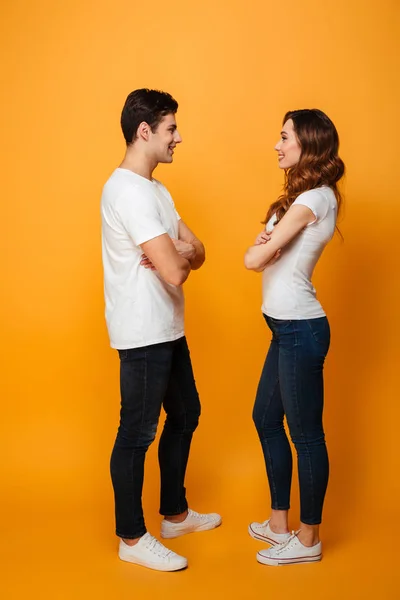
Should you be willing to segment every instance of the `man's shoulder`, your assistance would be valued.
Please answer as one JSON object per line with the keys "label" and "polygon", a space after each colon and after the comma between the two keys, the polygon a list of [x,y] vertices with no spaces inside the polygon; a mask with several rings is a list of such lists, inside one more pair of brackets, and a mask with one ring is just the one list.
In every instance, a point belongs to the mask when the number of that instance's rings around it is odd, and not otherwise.
{"label": "man's shoulder", "polygon": [[155,178],[153,178],[152,181],[153,183],[156,187],[157,188],[165,193],[169,196],[170,196],[170,194],[168,190],[164,184],[162,182]]}
{"label": "man's shoulder", "polygon": [[152,180],[154,185],[155,185],[158,192],[161,197],[166,198],[169,202],[171,204],[174,206],[174,202],[170,192],[164,184],[158,180],[154,178]]}
{"label": "man's shoulder", "polygon": [[151,187],[146,186],[138,179],[130,175],[135,175],[134,174],[122,169],[116,169],[111,175],[103,187],[102,200],[102,204],[117,204],[126,200],[135,201],[140,202],[142,200],[150,201],[153,197]]}

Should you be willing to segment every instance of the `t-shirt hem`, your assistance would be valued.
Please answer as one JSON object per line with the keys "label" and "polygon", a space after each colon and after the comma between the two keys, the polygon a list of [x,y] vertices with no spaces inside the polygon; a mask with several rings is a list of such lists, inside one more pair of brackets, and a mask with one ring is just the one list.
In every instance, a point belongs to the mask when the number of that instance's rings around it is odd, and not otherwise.
{"label": "t-shirt hem", "polygon": [[111,348],[119,350],[124,350],[136,348],[145,347],[156,344],[163,343],[171,341],[175,341],[179,339],[185,335],[184,331],[179,332],[179,333],[172,336],[165,336],[161,338],[152,339],[148,340],[144,340],[139,343],[135,342],[119,344],[115,342],[111,341],[110,344]]}
{"label": "t-shirt hem", "polygon": [[283,320],[304,320],[325,317],[326,313],[322,310],[316,314],[315,312],[310,315],[302,315],[290,313],[276,313],[269,311],[267,311],[262,308],[262,313],[266,316],[270,317],[274,319]]}

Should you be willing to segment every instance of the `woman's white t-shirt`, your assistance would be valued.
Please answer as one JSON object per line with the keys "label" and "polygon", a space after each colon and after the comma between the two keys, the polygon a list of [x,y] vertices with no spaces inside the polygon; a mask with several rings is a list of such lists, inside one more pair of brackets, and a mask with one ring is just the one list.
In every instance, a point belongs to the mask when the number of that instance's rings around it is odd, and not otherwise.
{"label": "woman's white t-shirt", "polygon": [[157,180],[149,180],[126,169],[117,168],[104,186],[101,203],[102,227],[102,241],[106,311],[106,319],[111,346],[118,349],[130,349],[175,340],[184,335],[184,300],[182,287],[166,283],[157,272],[143,267],[140,263],[143,252],[140,245],[158,236],[166,233],[173,238],[178,238],[178,222],[180,218],[175,209],[173,201],[167,189]]}
{"label": "woman's white t-shirt", "polygon": [[[337,214],[337,203],[335,195],[331,188],[324,186],[301,193],[292,205],[304,205],[311,209],[315,216],[315,220],[304,228],[288,245],[283,248],[280,258],[273,264],[266,267],[263,273],[263,299],[262,310],[264,314],[273,318],[285,320],[294,320],[316,318],[325,316],[325,312],[316,297],[316,292],[311,282],[311,278],[316,264],[326,245],[333,236],[336,224]],[[276,221],[274,214],[266,226],[266,231],[271,231]]]}

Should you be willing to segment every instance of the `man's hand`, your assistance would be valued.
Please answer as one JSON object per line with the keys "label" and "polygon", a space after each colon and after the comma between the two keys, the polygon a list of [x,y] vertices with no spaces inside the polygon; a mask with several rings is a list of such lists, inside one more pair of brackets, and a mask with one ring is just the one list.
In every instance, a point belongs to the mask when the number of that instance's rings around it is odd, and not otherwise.
{"label": "man's hand", "polygon": [[191,270],[190,262],[178,254],[170,237],[166,232],[158,236],[140,244],[143,253],[140,258],[140,265],[152,271],[156,271],[159,276],[167,283],[176,286],[182,285],[186,280]]}
{"label": "man's hand", "polygon": [[190,261],[196,257],[196,251],[194,247],[191,243],[188,243],[178,239],[171,238],[176,250],[180,256]]}
{"label": "man's hand", "polygon": [[[172,243],[174,244],[175,248],[179,255],[188,260],[194,259],[195,255],[196,255],[196,251],[193,245],[178,239],[171,238]],[[140,265],[145,267],[146,269],[150,269],[153,271],[157,270],[148,257],[144,253],[141,258]]]}
{"label": "man's hand", "polygon": [[157,270],[156,269],[155,267],[148,257],[144,254],[141,257],[140,265],[145,267],[146,269],[150,269],[153,271]]}

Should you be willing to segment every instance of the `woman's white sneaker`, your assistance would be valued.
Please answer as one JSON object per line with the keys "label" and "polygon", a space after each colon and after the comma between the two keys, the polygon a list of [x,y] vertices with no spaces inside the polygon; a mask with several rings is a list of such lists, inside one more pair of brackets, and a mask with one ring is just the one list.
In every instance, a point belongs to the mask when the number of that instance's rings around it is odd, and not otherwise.
{"label": "woman's white sneaker", "polygon": [[254,522],[249,525],[248,530],[251,537],[258,540],[274,545],[280,544],[285,542],[289,539],[291,534],[289,532],[281,534],[279,533],[275,533],[271,530],[268,519],[262,523]]}
{"label": "woman's white sneaker", "polygon": [[222,520],[221,515],[214,513],[204,514],[198,513],[188,508],[188,514],[185,520],[179,523],[173,523],[164,519],[161,524],[161,537],[165,539],[170,539],[193,532],[210,530],[216,528],[221,524]]}
{"label": "woman's white sneaker", "polygon": [[121,539],[119,549],[119,559],[152,569],[162,571],[174,571],[186,568],[188,564],[187,559],[175,553],[167,548],[149,533],[145,533],[134,546],[130,546]]}
{"label": "woman's white sneaker", "polygon": [[313,562],[320,561],[322,557],[322,546],[321,542],[311,547],[307,547],[302,544],[298,538],[295,532],[292,532],[290,538],[285,542],[272,548],[261,551],[257,553],[257,561],[263,564],[275,566],[282,565]]}

